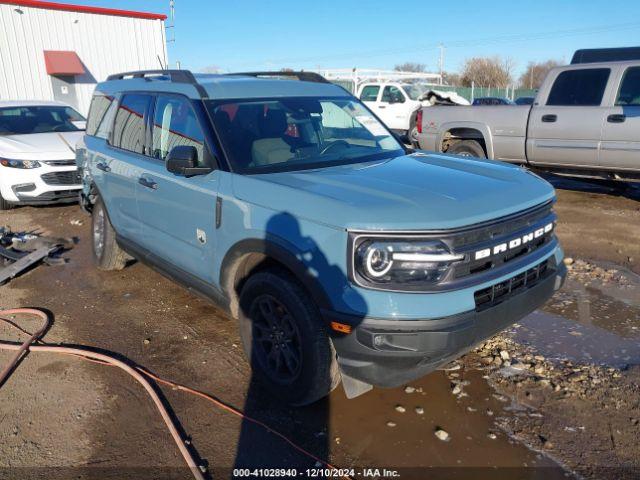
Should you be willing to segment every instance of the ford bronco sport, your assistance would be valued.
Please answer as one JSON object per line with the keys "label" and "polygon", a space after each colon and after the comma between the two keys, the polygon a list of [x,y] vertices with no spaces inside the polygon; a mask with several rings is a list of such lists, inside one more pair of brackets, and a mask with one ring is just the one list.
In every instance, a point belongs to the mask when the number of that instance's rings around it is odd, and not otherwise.
{"label": "ford bronco sport", "polygon": [[320,76],[308,73],[258,73],[196,76],[187,71],[151,71],[114,75],[96,87],[85,136],[76,152],[83,179],[82,206],[92,213],[93,257],[99,269],[122,269],[131,258],[144,262],[197,293],[215,301],[238,320],[243,345],[257,379],[290,404],[306,404],[325,396],[342,380],[347,396],[353,397],[375,386],[396,387],[424,375],[541,306],[561,285],[566,273],[562,252],[555,235],[554,190],[546,181],[518,167],[490,161],[407,150],[358,99]]}

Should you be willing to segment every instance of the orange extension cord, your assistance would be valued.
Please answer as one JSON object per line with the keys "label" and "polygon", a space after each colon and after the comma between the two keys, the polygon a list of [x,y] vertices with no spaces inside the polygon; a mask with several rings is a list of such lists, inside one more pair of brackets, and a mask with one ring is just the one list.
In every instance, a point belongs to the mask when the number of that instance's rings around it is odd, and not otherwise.
{"label": "orange extension cord", "polygon": [[[118,367],[126,372],[142,385],[152,399],[180,452],[196,480],[204,480],[204,476],[199,466],[191,453],[186,447],[186,443],[180,435],[177,427],[147,377],[152,379],[161,384],[180,390],[207,400],[223,410],[262,427],[283,440],[296,450],[332,470],[338,470],[334,466],[319,458],[296,444],[286,436],[274,430],[263,422],[246,415],[241,411],[228,405],[208,394],[157,376],[139,366],[132,366],[114,357],[79,347],[51,346],[43,344],[32,345],[39,341],[48,328],[50,323],[48,315],[41,310],[28,308],[18,308],[14,309],[0,310],[0,321],[31,336],[21,344],[4,341],[0,341],[0,349],[15,351],[15,354],[0,374],[0,388],[12,373],[23,354],[29,351],[57,353],[81,358],[99,364]],[[15,322],[2,317],[21,314],[32,315],[43,319],[43,324],[40,329],[32,334],[21,327]]]}

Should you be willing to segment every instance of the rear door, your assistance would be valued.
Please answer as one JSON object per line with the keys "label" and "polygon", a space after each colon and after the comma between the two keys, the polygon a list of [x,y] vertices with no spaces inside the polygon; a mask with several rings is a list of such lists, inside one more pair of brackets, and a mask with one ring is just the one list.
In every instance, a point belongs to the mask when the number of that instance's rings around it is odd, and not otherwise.
{"label": "rear door", "polygon": [[361,90],[359,98],[372,110],[376,111],[381,89],[381,85],[364,85]]}
{"label": "rear door", "polygon": [[153,115],[150,122],[151,134],[148,140],[152,146],[144,160],[144,169],[136,180],[137,200],[142,228],[141,245],[156,256],[183,271],[207,282],[213,282],[213,256],[215,252],[215,220],[218,174],[215,170],[209,174],[187,177],[176,175],[166,170],[165,163],[166,157],[173,147],[180,145],[194,146],[198,153],[199,166],[211,165],[211,154],[206,144],[203,125],[205,120],[201,105],[194,104],[182,95],[160,94],[155,97]]}
{"label": "rear door", "polygon": [[601,146],[600,163],[602,167],[614,169],[632,169],[640,172],[640,65],[621,68],[619,74],[620,81],[615,83],[618,87],[611,107],[606,109]]}
{"label": "rear door", "polygon": [[118,104],[112,129],[103,155],[96,154],[93,160],[92,169],[97,177],[96,182],[106,206],[111,222],[118,234],[135,241],[141,233],[136,200],[136,182],[141,173],[145,160],[145,141],[146,131],[145,122],[151,103],[151,95],[133,93],[123,95]]}
{"label": "rear door", "polygon": [[603,104],[611,71],[607,66],[588,68],[560,70],[547,94],[537,99],[542,105],[534,105],[530,114],[527,144],[527,155],[530,163],[537,164],[579,167],[597,167],[599,156],[599,146],[605,114],[607,109]]}

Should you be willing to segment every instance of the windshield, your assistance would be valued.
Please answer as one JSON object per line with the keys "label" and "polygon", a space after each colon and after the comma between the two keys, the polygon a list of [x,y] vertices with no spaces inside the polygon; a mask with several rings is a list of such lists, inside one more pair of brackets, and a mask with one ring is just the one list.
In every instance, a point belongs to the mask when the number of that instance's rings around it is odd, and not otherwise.
{"label": "windshield", "polygon": [[234,171],[242,173],[264,173],[326,167],[334,165],[378,160],[403,154],[403,148],[382,124],[357,100],[350,98],[305,98],[264,99],[258,101],[206,102],[220,140]]}
{"label": "windshield", "polygon": [[402,87],[405,92],[410,99],[413,100],[418,100],[421,95],[427,90],[426,88],[418,85],[403,85]]}
{"label": "windshield", "polygon": [[55,132],[70,132],[84,130],[72,122],[83,122],[86,120],[80,114],[70,107],[53,105],[55,106],[25,106],[0,108],[0,135],[14,135],[44,133]]}

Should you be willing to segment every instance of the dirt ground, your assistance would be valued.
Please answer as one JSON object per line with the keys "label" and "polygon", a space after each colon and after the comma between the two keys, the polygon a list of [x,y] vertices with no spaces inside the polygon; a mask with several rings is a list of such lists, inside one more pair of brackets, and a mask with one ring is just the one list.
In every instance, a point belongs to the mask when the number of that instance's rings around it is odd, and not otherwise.
{"label": "dirt ground", "polygon": [[[36,208],[26,207],[0,213],[0,225],[78,239],[64,266],[41,266],[0,288],[0,308],[29,306],[47,309],[54,315],[54,324],[46,336],[46,342],[87,345],[122,355],[160,375],[212,394],[276,429],[313,454],[340,467],[383,467],[401,470],[401,478],[545,478],[636,478],[640,473],[640,385],[640,285],[640,226],[640,194],[634,189],[621,192],[610,187],[551,179],[558,188],[559,235],[568,256],[574,260],[566,287],[542,309],[457,362],[406,387],[388,390],[376,389],[356,399],[347,401],[340,387],[327,399],[307,408],[284,408],[254,383],[241,349],[235,322],[215,308],[139,263],[118,272],[99,272],[90,263],[90,219],[75,206]],[[147,395],[132,379],[115,369],[71,358],[31,352],[0,390],[0,478],[190,478],[181,457]],[[316,463],[264,429],[218,409],[200,399],[163,386],[162,392],[209,475],[228,479],[234,467],[296,467],[302,473]],[[0,338],[18,340],[19,335],[0,326]],[[0,351],[0,366],[10,355]],[[21,322],[30,329],[34,322]]]}

